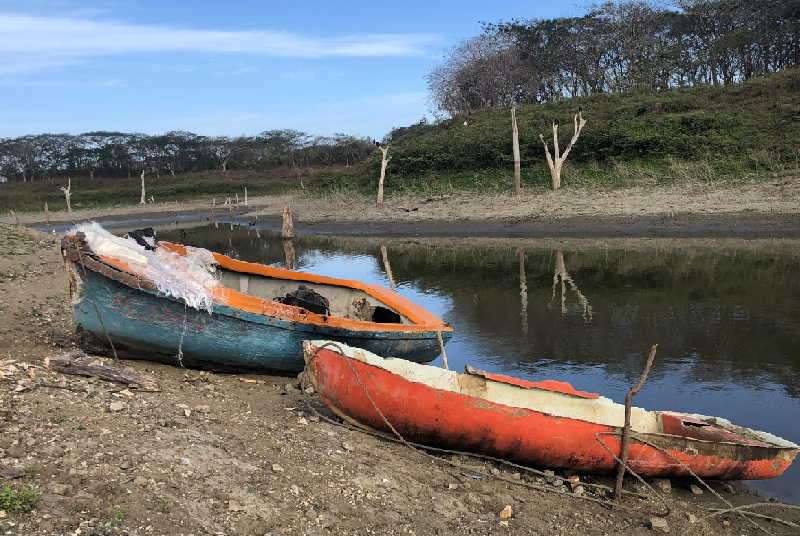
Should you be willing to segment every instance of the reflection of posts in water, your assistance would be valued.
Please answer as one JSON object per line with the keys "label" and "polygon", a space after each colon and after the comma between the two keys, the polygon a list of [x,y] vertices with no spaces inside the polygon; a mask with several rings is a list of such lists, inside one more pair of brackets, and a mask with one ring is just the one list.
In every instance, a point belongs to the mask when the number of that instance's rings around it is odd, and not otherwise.
{"label": "reflection of posts in water", "polygon": [[288,205],[284,207],[282,217],[282,225],[281,238],[288,239],[294,237],[293,226],[293,220],[291,211]]}
{"label": "reflection of posts in water", "polygon": [[528,302],[527,281],[525,263],[525,253],[520,247],[517,252],[519,268],[520,290],[520,313],[522,332],[526,337],[528,333],[528,314],[527,312]]}
{"label": "reflection of posts in water", "polygon": [[566,285],[569,285],[570,289],[576,294],[577,298],[583,309],[583,318],[585,322],[590,322],[593,317],[593,311],[588,299],[584,296],[567,271],[565,266],[563,250],[557,250],[554,269],[551,303],[555,300],[556,288],[560,282],[561,292],[561,314],[567,314],[566,299]]}
{"label": "reflection of posts in water", "polygon": [[381,246],[381,250],[382,258],[385,270],[391,289],[395,291],[396,287],[391,268],[389,261],[387,249],[385,246]]}
{"label": "reflection of posts in water", "polygon": [[293,239],[282,239],[285,258],[285,266],[287,269],[294,270],[296,266],[296,254],[293,243]]}

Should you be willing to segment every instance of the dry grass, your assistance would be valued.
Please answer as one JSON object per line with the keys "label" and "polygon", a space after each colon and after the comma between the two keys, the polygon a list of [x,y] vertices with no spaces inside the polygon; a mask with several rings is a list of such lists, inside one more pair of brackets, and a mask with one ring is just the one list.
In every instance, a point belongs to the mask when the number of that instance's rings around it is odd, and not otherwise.
{"label": "dry grass", "polygon": [[[697,175],[701,170],[695,162],[688,170],[679,160],[670,164],[673,175],[684,178],[669,186],[642,186],[606,189],[590,188],[526,191],[520,200],[512,194],[498,193],[455,192],[445,196],[429,197],[418,194],[390,195],[382,207],[377,207],[373,196],[354,191],[342,190],[322,196],[309,195],[302,192],[269,196],[254,197],[249,200],[254,215],[279,215],[285,205],[290,205],[298,218],[304,221],[405,221],[428,220],[452,221],[456,220],[537,219],[556,219],[579,216],[620,217],[685,214],[720,214],[743,213],[800,214],[800,184],[792,173],[768,181],[733,184],[727,181],[717,182]],[[81,210],[68,214],[64,212],[51,212],[51,221],[75,221],[114,215],[134,215],[144,212],[139,205],[132,206]],[[206,200],[147,205],[144,211],[170,213],[192,210],[210,210],[213,206]],[[19,215],[21,223],[43,222],[43,214],[30,213]],[[11,215],[5,215],[0,222],[15,223]]]}

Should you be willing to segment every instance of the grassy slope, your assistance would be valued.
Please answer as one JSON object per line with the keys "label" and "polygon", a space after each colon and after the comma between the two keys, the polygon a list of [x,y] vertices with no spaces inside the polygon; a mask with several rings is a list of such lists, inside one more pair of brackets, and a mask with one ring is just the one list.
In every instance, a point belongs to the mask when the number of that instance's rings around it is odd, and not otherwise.
{"label": "grassy slope", "polygon": [[[800,133],[800,70],[788,70],[774,75],[727,87],[697,87],[654,93],[598,95],[553,103],[522,106],[518,112],[524,183],[528,188],[547,188],[549,181],[539,134],[543,134],[552,147],[551,120],[560,121],[560,138],[562,150],[573,133],[572,115],[581,107],[588,123],[570,156],[563,175],[565,187],[586,186],[614,187],[647,184],[666,184],[682,180],[759,179],[797,168]],[[408,190],[433,193],[454,188],[481,189],[509,189],[512,165],[509,114],[507,110],[490,110],[471,115],[464,126],[464,117],[433,125],[417,125],[394,130],[388,182],[389,191]],[[370,187],[378,173],[379,160],[376,154],[368,163],[348,174],[331,177],[327,185]]]}
{"label": "grassy slope", "polygon": [[[153,197],[156,202],[192,200],[202,198],[215,198],[218,204],[224,203],[226,197],[234,198],[237,193],[242,201],[246,186],[250,196],[280,193],[297,187],[299,182],[294,173],[282,169],[263,172],[242,171],[189,173],[174,176],[164,175],[157,179],[149,175],[145,177],[147,198]],[[72,177],[72,209],[84,209],[136,205],[140,200],[141,186],[139,177],[125,178],[104,178]],[[46,201],[50,210],[65,210],[65,198],[58,186],[66,186],[67,180],[63,178],[25,183],[16,182],[0,184],[0,214],[12,209],[18,212],[41,212]],[[304,180],[313,180],[314,170]]]}
{"label": "grassy slope", "polygon": [[[758,181],[780,175],[796,176],[800,155],[800,70],[788,70],[743,84],[719,88],[706,86],[654,93],[601,95],[552,103],[522,106],[518,111],[524,185],[528,191],[547,189],[550,182],[538,136],[542,132],[551,143],[550,121],[557,119],[562,124],[560,135],[562,149],[572,134],[572,115],[582,106],[587,124],[563,171],[564,188],[598,187],[602,188],[704,181]],[[392,134],[392,156],[387,175],[387,194],[406,192],[434,194],[456,190],[509,191],[512,180],[510,120],[508,110],[489,110],[471,115],[464,126],[464,118],[428,125],[415,125],[394,130]],[[216,197],[219,201],[238,192],[241,197],[246,185],[251,196],[283,192],[300,187],[298,178],[292,170],[192,173],[173,177],[147,178],[147,194],[160,202]],[[138,176],[130,179],[103,179],[73,178],[73,209],[137,204],[140,193]],[[380,163],[378,151],[368,161],[349,169],[304,170],[306,184],[312,192],[357,191],[373,193]],[[67,181],[60,179],[25,184],[0,184],[0,211],[41,211],[46,201],[52,210],[64,209],[64,197],[57,187]]]}

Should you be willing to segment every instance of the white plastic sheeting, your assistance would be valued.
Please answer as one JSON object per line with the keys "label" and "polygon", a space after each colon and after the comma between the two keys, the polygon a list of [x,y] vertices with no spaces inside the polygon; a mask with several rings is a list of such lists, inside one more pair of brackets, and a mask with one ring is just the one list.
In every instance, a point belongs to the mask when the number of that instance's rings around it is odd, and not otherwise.
{"label": "white plastic sheeting", "polygon": [[213,308],[213,289],[220,284],[214,276],[216,262],[210,251],[201,248],[187,247],[187,255],[183,256],[163,248],[157,248],[153,251],[149,251],[132,239],[123,238],[113,235],[96,222],[75,225],[67,234],[83,233],[89,246],[94,253],[123,260],[141,275],[152,281],[160,292],[168,296],[182,300],[190,307],[211,312]]}

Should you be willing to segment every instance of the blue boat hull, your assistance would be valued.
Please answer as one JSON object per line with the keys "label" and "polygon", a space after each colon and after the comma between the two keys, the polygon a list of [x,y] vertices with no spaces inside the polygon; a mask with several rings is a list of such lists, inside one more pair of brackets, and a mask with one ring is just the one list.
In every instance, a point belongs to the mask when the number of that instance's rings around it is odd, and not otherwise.
{"label": "blue boat hull", "polygon": [[[80,295],[74,305],[75,323],[104,341],[109,336],[116,346],[130,348],[139,358],[190,367],[226,371],[254,371],[296,373],[304,368],[302,341],[310,339],[330,339],[368,350],[378,355],[396,357],[423,363],[434,359],[441,353],[435,332],[391,332],[355,331],[338,328],[299,323],[251,313],[215,304],[212,313],[196,310],[179,301],[149,290],[133,288],[90,270],[82,271]],[[442,332],[445,341],[451,337],[451,332]]]}

